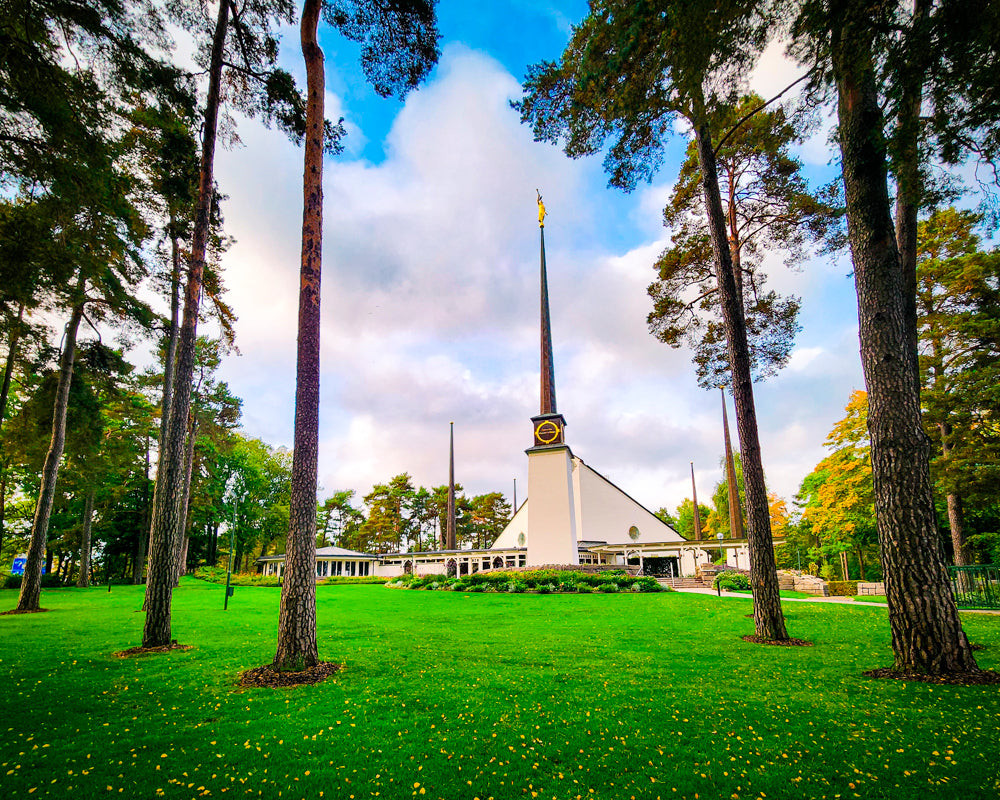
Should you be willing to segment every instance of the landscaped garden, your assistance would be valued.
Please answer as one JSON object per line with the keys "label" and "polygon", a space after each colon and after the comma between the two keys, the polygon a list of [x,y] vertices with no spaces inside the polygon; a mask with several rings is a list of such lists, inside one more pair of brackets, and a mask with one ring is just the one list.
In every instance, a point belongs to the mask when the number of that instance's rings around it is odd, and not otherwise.
{"label": "landscaped garden", "polygon": [[[319,685],[286,690],[237,688],[238,673],[274,658],[279,590],[240,586],[223,613],[223,587],[185,577],[174,597],[174,636],[192,649],[139,658],[119,658],[114,653],[141,641],[142,587],[44,590],[41,604],[52,612],[0,617],[0,678],[4,730],[0,747],[0,797],[95,797],[470,798],[840,798],[994,797],[1000,789],[1000,695],[994,686],[964,687],[867,679],[862,671],[892,663],[886,612],[879,608],[789,602],[784,606],[790,633],[813,641],[814,647],[761,647],[739,639],[753,631],[749,601],[679,593],[556,594],[398,591],[379,586],[322,586],[317,590],[320,656],[344,664],[341,673]],[[982,667],[998,667],[1000,616],[962,615]],[[16,591],[0,591],[0,608],[14,607]]]}

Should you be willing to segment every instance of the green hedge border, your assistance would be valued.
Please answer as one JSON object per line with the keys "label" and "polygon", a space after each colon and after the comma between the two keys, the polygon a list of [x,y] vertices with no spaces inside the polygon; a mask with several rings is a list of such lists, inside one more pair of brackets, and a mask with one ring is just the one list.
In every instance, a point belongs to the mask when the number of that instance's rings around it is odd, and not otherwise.
{"label": "green hedge border", "polygon": [[439,574],[418,576],[410,574],[390,579],[385,585],[393,588],[471,592],[496,592],[516,594],[528,592],[542,594],[577,593],[616,593],[621,592],[652,593],[670,590],[658,583],[655,578],[647,576],[639,577],[631,576],[623,571],[608,571],[594,574],[577,571],[555,570],[540,570],[518,571],[497,570],[456,577]]}

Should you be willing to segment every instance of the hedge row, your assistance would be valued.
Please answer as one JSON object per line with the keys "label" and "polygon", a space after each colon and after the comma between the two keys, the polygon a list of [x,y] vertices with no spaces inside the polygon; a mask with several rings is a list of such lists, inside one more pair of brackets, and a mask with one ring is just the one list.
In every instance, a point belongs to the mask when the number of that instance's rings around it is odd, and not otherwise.
{"label": "hedge row", "polygon": [[[279,578],[274,575],[266,575],[251,573],[233,573],[230,578],[230,585],[241,586],[276,587],[280,586]],[[194,573],[194,577],[211,583],[226,584],[226,569],[222,567],[211,567],[203,566],[197,568]]]}
{"label": "hedge row", "polygon": [[858,594],[857,588],[858,581],[828,581],[827,585],[830,596],[848,596],[852,597]]}
{"label": "hedge row", "polygon": [[[279,576],[244,573],[233,573],[230,579],[230,585],[243,586],[277,587],[282,584]],[[384,584],[389,578],[376,576],[333,576],[317,581],[317,586],[330,585],[357,584]],[[219,567],[198,567],[194,573],[194,577],[213,583],[226,584],[226,569]]]}
{"label": "hedge row", "polygon": [[390,578],[383,576],[342,576],[331,576],[319,581],[317,585],[378,585],[385,584]]}
{"label": "hedge row", "polygon": [[[58,588],[68,584],[64,584],[60,576],[56,574],[45,574],[41,576],[41,588]],[[7,589],[21,589],[22,575],[7,575],[4,579],[2,588]]]}
{"label": "hedge row", "polygon": [[651,577],[633,577],[622,571],[613,571],[591,574],[575,571],[548,570],[520,571],[489,571],[453,578],[443,574],[418,576],[406,574],[392,579],[385,585],[398,588],[474,592],[497,592],[516,593],[533,592],[541,594],[560,593],[580,593],[657,592],[667,590]]}

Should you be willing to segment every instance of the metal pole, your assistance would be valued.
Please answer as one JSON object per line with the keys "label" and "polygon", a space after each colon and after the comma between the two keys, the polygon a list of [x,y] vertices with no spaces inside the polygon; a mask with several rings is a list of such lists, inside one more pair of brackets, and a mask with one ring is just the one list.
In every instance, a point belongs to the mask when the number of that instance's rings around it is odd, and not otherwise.
{"label": "metal pole", "polygon": [[233,524],[230,530],[230,544],[227,568],[227,576],[224,603],[224,611],[228,609],[228,601],[230,593],[230,583],[232,567],[234,544],[234,537],[237,515],[238,501],[234,490],[234,513]]}

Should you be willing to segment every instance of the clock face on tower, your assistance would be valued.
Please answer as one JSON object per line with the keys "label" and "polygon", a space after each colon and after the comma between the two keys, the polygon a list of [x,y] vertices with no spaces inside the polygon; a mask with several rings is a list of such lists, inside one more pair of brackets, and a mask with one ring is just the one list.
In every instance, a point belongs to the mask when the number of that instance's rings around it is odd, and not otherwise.
{"label": "clock face on tower", "polygon": [[556,420],[546,419],[535,424],[534,431],[535,445],[549,445],[563,442],[563,427]]}

